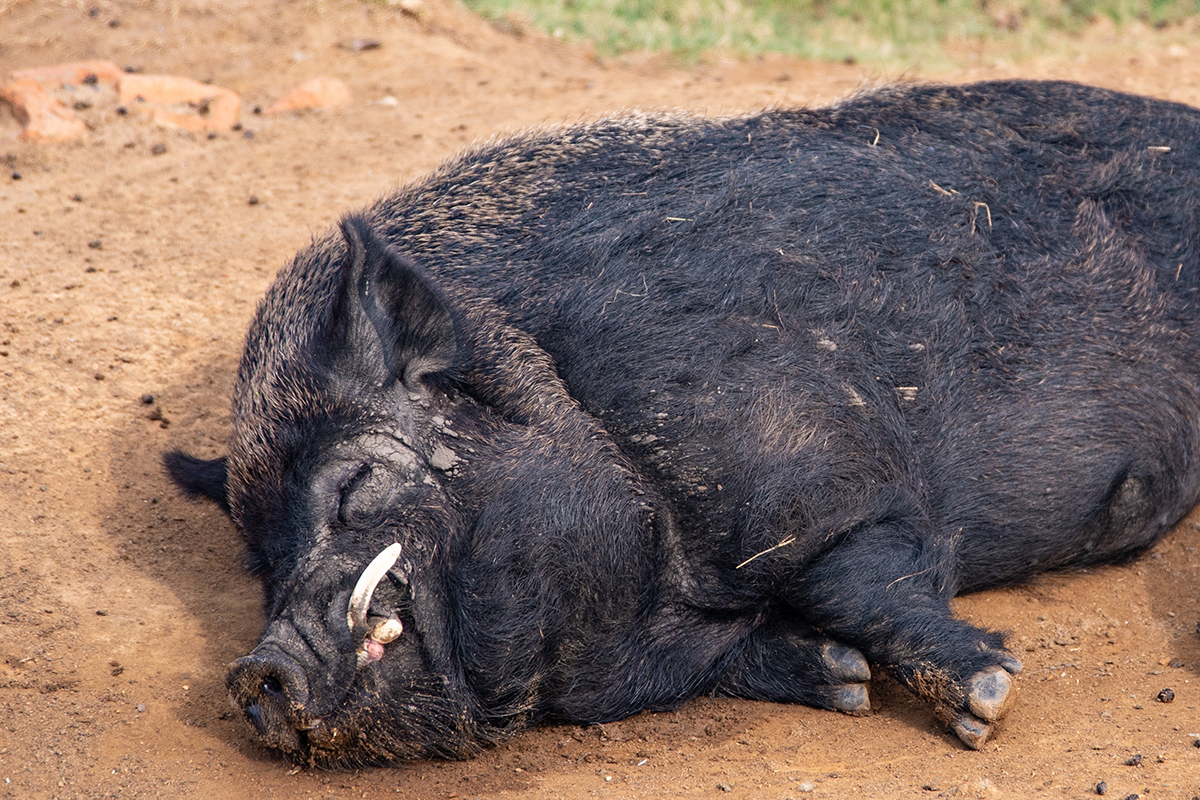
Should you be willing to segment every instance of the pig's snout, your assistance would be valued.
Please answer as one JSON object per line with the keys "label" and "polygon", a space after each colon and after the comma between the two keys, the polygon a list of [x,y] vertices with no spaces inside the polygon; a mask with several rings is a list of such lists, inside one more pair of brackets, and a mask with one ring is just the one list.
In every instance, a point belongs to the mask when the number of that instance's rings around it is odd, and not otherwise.
{"label": "pig's snout", "polygon": [[247,720],[268,743],[290,752],[301,748],[300,731],[311,727],[303,712],[308,694],[307,680],[298,662],[274,647],[258,647],[250,654],[228,665],[226,682],[233,702],[240,709]]}

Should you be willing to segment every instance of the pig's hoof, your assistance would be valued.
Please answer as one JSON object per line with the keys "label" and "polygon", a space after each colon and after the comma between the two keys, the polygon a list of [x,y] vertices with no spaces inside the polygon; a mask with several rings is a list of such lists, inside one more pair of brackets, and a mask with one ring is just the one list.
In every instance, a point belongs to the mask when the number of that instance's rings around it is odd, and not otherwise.
{"label": "pig's hoof", "polygon": [[1019,674],[1023,669],[1023,665],[1021,661],[1007,653],[998,653],[999,657],[1000,665],[1009,673],[1013,675]]}
{"label": "pig's hoof", "polygon": [[871,675],[868,663],[863,655],[856,649],[833,642],[829,642],[824,645],[822,652],[822,659],[831,676],[842,684],[831,688],[829,699],[834,709],[853,715],[865,715],[871,711],[868,685]]}
{"label": "pig's hoof", "polygon": [[987,722],[994,722],[1006,713],[1015,695],[1013,688],[1013,680],[1010,674],[1005,668],[998,666],[978,672],[966,682],[969,710],[977,717]]}
{"label": "pig's hoof", "polygon": [[992,726],[968,714],[963,714],[951,724],[951,729],[969,748],[976,750],[981,749],[991,732]]}
{"label": "pig's hoof", "polygon": [[864,683],[849,683],[833,688],[830,694],[830,702],[834,709],[852,715],[859,716],[868,714],[871,710],[868,685]]}
{"label": "pig's hoof", "polygon": [[980,749],[987,740],[992,730],[992,723],[1005,716],[1015,697],[1014,684],[1011,676],[1021,669],[1020,662],[1008,655],[1001,666],[994,666],[976,673],[965,683],[969,713],[960,714],[951,724],[952,731],[971,749]]}
{"label": "pig's hoof", "polygon": [[857,683],[870,681],[871,675],[869,666],[864,656],[856,649],[834,642],[829,642],[824,645],[822,653],[822,660],[832,676],[838,680],[847,683]]}

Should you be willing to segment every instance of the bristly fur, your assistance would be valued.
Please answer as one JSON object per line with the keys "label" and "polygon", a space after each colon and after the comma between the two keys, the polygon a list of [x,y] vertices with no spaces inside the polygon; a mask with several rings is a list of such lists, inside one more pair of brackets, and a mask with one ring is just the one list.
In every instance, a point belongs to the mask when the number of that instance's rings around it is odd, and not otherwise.
{"label": "bristly fur", "polygon": [[[259,648],[229,673],[230,690],[264,740],[299,758],[338,764],[464,755],[539,720],[604,721],[713,692],[849,710],[864,677],[851,652],[892,673],[950,723],[970,717],[972,676],[1016,668],[1000,637],[952,618],[948,600],[957,593],[1025,580],[1045,570],[1122,560],[1152,544],[1200,497],[1200,396],[1198,392],[1200,112],[1183,106],[1068,83],[1011,81],[965,86],[897,86],[857,96],[830,108],[779,110],[722,119],[638,114],[518,136],[477,147],[321,236],[280,272],[251,325],[238,377],[227,462],[168,456],[169,472],[188,493],[213,497],[233,514],[265,584],[268,624]],[[373,614],[400,618],[406,633],[377,661],[358,667],[344,600],[367,561],[397,540],[405,556],[372,600]]]}

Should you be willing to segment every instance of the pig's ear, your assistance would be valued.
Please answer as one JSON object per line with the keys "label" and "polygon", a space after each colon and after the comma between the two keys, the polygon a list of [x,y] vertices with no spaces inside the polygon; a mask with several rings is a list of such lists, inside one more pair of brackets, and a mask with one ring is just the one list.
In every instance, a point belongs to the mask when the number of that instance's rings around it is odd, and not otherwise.
{"label": "pig's ear", "polygon": [[336,314],[342,345],[366,358],[374,345],[362,339],[372,329],[383,352],[374,354],[381,357],[389,372],[414,391],[423,382],[429,383],[451,375],[461,360],[461,340],[457,316],[451,304],[429,276],[415,262],[398,252],[376,233],[367,220],[359,216],[349,216],[342,221],[341,227],[347,246],[346,280]]}
{"label": "pig's ear", "polygon": [[209,460],[195,458],[178,450],[173,450],[164,455],[163,462],[168,474],[177,486],[188,496],[194,498],[204,497],[217,503],[227,514],[230,510],[226,494],[227,472],[227,462],[225,457]]}

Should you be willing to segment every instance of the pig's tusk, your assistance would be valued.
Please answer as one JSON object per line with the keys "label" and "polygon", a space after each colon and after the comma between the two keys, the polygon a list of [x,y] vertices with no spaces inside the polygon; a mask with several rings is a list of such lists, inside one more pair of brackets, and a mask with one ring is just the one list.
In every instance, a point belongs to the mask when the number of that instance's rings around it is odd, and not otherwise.
{"label": "pig's tusk", "polygon": [[373,593],[379,583],[400,557],[402,548],[400,543],[393,543],[377,555],[364,570],[353,591],[349,602],[347,614],[347,623],[352,633],[356,631],[366,631],[367,615]]}

